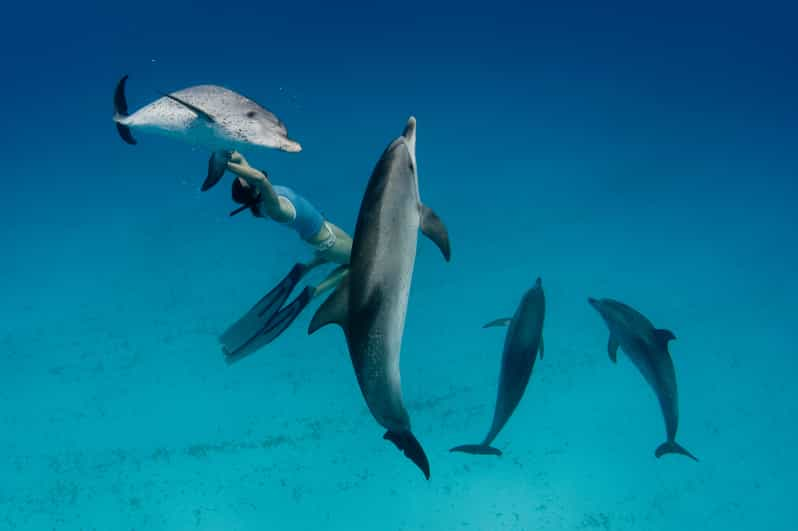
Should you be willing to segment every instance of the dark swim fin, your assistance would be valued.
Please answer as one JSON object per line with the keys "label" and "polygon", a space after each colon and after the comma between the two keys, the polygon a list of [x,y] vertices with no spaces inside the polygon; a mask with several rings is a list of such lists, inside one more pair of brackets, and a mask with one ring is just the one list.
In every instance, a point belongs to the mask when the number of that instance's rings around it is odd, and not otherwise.
{"label": "dark swim fin", "polygon": [[253,353],[276,339],[293,323],[296,318],[304,309],[312,299],[315,288],[307,285],[303,290],[291,303],[277,313],[265,324],[263,328],[247,341],[234,351],[225,350],[225,358],[228,364],[236,362]]}
{"label": "dark swim fin", "polygon": [[201,187],[201,191],[207,191],[219,182],[222,178],[227,168],[227,164],[231,159],[232,151],[228,150],[216,150],[209,158],[207,175]]}
{"label": "dark swim fin", "polygon": [[[123,118],[128,116],[128,110],[125,93],[125,85],[129,75],[124,75],[119,81],[116,87],[114,95],[114,105],[115,119]],[[121,138],[127,143],[133,145],[137,144],[128,126],[122,124],[116,121],[115,124]]]}
{"label": "dark swim fin", "polygon": [[227,329],[219,338],[225,352],[233,353],[239,351],[248,342],[252,341],[264,328],[267,324],[280,310],[296,286],[309,270],[305,264],[296,263],[283,280],[257,302],[246,314]]}
{"label": "dark swim fin", "polygon": [[463,445],[452,448],[449,452],[460,452],[478,455],[492,455],[501,456],[502,454],[501,450],[487,445],[475,444],[469,445]]}
{"label": "dark swim fin", "polygon": [[394,443],[398,449],[402,450],[405,456],[415,463],[424,474],[428,481],[430,477],[430,467],[428,459],[421,445],[410,431],[401,433],[388,430],[384,435],[383,438]]}

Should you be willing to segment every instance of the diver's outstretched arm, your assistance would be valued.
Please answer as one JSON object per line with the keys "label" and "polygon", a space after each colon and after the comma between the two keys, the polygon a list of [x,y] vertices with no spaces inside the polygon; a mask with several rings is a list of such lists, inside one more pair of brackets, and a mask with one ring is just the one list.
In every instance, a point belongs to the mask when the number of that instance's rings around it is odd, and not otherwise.
{"label": "diver's outstretched arm", "polygon": [[281,199],[274,190],[266,174],[252,167],[240,152],[234,151],[231,155],[227,165],[228,169],[243,179],[260,193],[260,200],[269,217],[279,222],[283,222],[291,220],[294,215],[294,211],[287,201],[281,201]]}

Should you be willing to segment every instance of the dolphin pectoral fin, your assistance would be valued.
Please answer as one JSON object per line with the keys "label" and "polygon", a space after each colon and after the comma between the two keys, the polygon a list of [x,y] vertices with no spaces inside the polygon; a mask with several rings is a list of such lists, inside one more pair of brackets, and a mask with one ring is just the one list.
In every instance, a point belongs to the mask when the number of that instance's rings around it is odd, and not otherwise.
{"label": "dolphin pectoral fin", "polygon": [[508,326],[511,322],[513,318],[500,318],[489,322],[485,324],[482,328],[496,327],[503,326]]}
{"label": "dolphin pectoral fin", "polygon": [[700,460],[696,457],[686,449],[674,441],[667,441],[656,449],[655,456],[658,458],[666,454],[680,454],[688,457],[692,459],[697,462]]}
{"label": "dolphin pectoral fin", "polygon": [[654,334],[657,339],[662,345],[667,347],[669,341],[677,339],[675,335],[672,331],[665,329],[655,329]]}
{"label": "dolphin pectoral fin", "polygon": [[205,111],[200,108],[181,99],[173,95],[166,93],[161,93],[162,96],[166,97],[187,108],[196,114],[201,118],[210,123],[216,123],[216,119],[211,115]]}
{"label": "dolphin pectoral fin", "polygon": [[207,191],[219,182],[223,176],[227,168],[227,164],[231,159],[232,151],[226,150],[218,150],[211,154],[208,164],[208,173],[201,187],[201,191]]}
{"label": "dolphin pectoral fin", "polygon": [[128,126],[119,121],[128,116],[128,110],[125,93],[125,85],[129,75],[124,75],[119,81],[116,87],[114,95],[114,119],[117,130],[121,138],[127,143],[133,145],[137,144]]}
{"label": "dolphin pectoral fin", "polygon": [[492,455],[501,456],[502,454],[501,450],[490,446],[477,444],[472,444],[468,445],[463,445],[455,447],[450,449],[450,452],[459,452],[472,454],[477,455]]}
{"label": "dolphin pectoral fin", "polygon": [[435,243],[441,251],[446,261],[450,261],[451,256],[450,243],[447,229],[442,221],[432,209],[422,204],[421,207],[420,224],[421,232]]}
{"label": "dolphin pectoral fin", "polygon": [[346,274],[335,289],[318,309],[312,319],[308,329],[309,336],[319,329],[329,324],[337,324],[346,330],[347,324],[347,314],[349,298],[349,275]]}
{"label": "dolphin pectoral fin", "polygon": [[430,468],[428,459],[421,445],[410,431],[401,433],[395,432],[389,430],[384,434],[383,438],[390,441],[395,444],[397,448],[401,450],[409,459],[415,463],[424,474],[428,481],[430,477]]}
{"label": "dolphin pectoral fin", "polygon": [[539,351],[539,355],[541,360],[543,359],[544,355],[544,340],[542,334],[540,338]]}
{"label": "dolphin pectoral fin", "polygon": [[610,359],[613,363],[617,363],[617,351],[619,347],[619,342],[613,337],[615,336],[610,335],[608,345],[608,351]]}

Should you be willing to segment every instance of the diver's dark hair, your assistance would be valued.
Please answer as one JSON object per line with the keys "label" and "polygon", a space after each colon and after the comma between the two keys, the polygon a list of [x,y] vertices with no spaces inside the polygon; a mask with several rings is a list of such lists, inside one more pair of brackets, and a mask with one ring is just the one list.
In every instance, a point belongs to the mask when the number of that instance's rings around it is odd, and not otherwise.
{"label": "diver's dark hair", "polygon": [[254,215],[258,215],[258,205],[260,198],[260,192],[253,187],[242,178],[238,177],[233,180],[231,193],[233,201],[242,206],[230,213],[230,216],[236,215],[249,207]]}

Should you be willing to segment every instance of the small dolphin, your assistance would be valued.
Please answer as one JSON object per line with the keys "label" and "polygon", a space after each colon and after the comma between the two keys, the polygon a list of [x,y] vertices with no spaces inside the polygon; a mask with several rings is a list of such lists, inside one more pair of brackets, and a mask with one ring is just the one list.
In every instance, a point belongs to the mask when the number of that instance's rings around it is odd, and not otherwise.
{"label": "small dolphin", "polygon": [[220,180],[225,170],[223,162],[228,157],[231,150],[256,146],[278,149],[289,152],[301,152],[300,144],[288,138],[285,125],[271,112],[249,98],[223,87],[214,85],[199,85],[166,94],[129,115],[125,93],[125,87],[128,76],[124,75],[118,83],[114,95],[114,121],[121,138],[129,144],[136,144],[132,131],[141,131],[178,138],[184,141],[210,149],[214,154],[209,162],[209,173],[201,190],[207,190]]}
{"label": "small dolphin", "polygon": [[607,324],[610,333],[608,345],[609,357],[614,364],[617,360],[617,351],[619,347],[624,351],[641,373],[657,395],[664,418],[666,428],[667,440],[656,449],[655,454],[657,458],[670,453],[682,454],[698,462],[698,458],[674,441],[678,425],[678,398],[676,376],[674,366],[668,350],[668,342],[675,339],[674,333],[664,329],[656,329],[648,319],[636,310],[625,304],[615,300],[589,298],[587,302],[597,310]]}
{"label": "small dolphin", "polygon": [[317,311],[309,325],[309,334],[330,323],[338,324],[343,330],[359,386],[369,409],[377,422],[388,430],[383,438],[392,442],[421,469],[428,480],[430,475],[429,461],[422,447],[411,431],[410,420],[402,399],[400,371],[400,354],[419,229],[439,247],[446,260],[450,261],[450,246],[447,229],[435,213],[420,201],[415,151],[416,135],[416,120],[411,116],[403,133],[386,148],[371,175],[360,207],[353,239],[349,273]]}
{"label": "small dolphin", "polygon": [[508,421],[522,398],[530,378],[538,353],[542,360],[544,351],[542,332],[545,313],[545,300],[540,277],[534,286],[525,293],[513,317],[493,320],[482,327],[509,326],[505,339],[501,367],[497,399],[491,428],[481,444],[464,445],[453,448],[449,451],[500,456],[502,452],[490,445]]}

